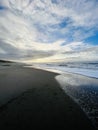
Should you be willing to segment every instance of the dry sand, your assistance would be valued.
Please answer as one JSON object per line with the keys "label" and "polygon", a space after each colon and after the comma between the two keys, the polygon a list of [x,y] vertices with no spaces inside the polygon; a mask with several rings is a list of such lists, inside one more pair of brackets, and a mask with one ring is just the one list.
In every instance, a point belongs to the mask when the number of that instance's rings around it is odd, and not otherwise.
{"label": "dry sand", "polygon": [[72,99],[68,96],[65,93],[61,88],[54,78],[57,74],[41,70],[29,68],[24,68],[21,66],[12,66],[6,67],[6,66],[1,69],[0,70],[0,128],[1,130],[6,129],[26,129],[24,128],[33,129],[41,128],[50,129],[57,128],[63,130],[61,129],[65,129],[69,130],[72,129],[78,130],[82,129],[89,130],[94,130],[94,129],[90,122],[84,113],[76,103],[72,101]]}

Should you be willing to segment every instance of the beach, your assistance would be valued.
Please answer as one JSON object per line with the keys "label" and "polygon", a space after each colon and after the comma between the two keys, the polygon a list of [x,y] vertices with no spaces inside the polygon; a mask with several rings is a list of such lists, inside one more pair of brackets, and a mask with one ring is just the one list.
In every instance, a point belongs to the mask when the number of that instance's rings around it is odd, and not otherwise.
{"label": "beach", "polygon": [[11,65],[9,66],[3,66],[0,70],[0,128],[5,129],[20,129],[30,128],[35,129],[40,128],[50,129],[54,128],[65,129],[77,129],[75,130],[84,129],[93,130],[95,129],[93,125],[92,125],[90,121],[85,114],[81,109],[78,104],[73,101],[64,91],[60,86],[55,79],[55,76],[59,75],[56,73],[46,71],[38,69],[30,68],[26,68],[21,65]]}

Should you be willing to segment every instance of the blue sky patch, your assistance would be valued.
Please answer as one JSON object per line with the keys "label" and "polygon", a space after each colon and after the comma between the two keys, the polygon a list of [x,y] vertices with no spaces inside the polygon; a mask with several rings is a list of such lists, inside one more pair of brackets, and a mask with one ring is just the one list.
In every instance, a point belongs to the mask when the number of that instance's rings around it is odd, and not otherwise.
{"label": "blue sky patch", "polygon": [[60,28],[64,28],[68,25],[69,21],[69,18],[64,18],[66,19],[63,19],[59,25]]}
{"label": "blue sky patch", "polygon": [[7,7],[1,6],[0,5],[0,10],[5,10],[6,8]]}
{"label": "blue sky patch", "polygon": [[95,45],[98,45],[98,32],[96,32],[95,35],[92,36],[86,39],[85,42]]}
{"label": "blue sky patch", "polygon": [[53,2],[51,3],[57,4],[58,3],[57,0],[50,0]]}

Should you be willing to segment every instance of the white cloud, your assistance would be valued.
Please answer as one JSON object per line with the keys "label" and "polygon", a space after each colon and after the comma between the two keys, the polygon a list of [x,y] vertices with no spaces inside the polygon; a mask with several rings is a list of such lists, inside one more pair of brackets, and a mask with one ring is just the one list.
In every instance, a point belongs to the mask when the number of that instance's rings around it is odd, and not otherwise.
{"label": "white cloud", "polygon": [[[51,0],[46,1],[44,0],[2,0],[4,1],[0,1],[0,5],[5,8],[1,10],[0,9],[0,51],[1,57],[2,57],[4,53],[4,56],[11,58],[11,55],[13,59],[18,57],[22,58],[41,58],[46,57],[51,59],[60,58],[66,57],[70,59],[70,57],[81,57],[89,59],[86,55],[88,53],[92,59],[97,56],[96,51],[92,51],[93,46],[92,46],[87,43],[85,43],[85,39],[89,37],[94,35],[95,32],[98,28],[98,14],[97,16],[98,8],[98,2],[95,0],[91,1],[87,0],[72,0],[74,1],[68,0],[63,1],[59,0],[55,0],[54,2]],[[10,46],[9,50],[6,50],[5,44],[8,46]],[[89,51],[85,51],[83,50],[90,48],[91,48],[91,52]],[[18,54],[14,51],[11,50],[17,50]],[[4,44],[3,46],[2,42],[3,40]]]}

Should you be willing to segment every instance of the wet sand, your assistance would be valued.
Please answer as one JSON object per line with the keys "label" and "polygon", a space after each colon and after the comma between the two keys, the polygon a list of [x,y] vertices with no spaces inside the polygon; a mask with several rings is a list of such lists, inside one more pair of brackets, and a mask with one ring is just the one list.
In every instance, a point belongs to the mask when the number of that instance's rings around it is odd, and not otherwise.
{"label": "wet sand", "polygon": [[68,96],[65,93],[61,88],[54,78],[57,74],[41,70],[30,68],[26,68],[16,65],[18,66],[10,66],[6,67],[6,66],[1,69],[0,70],[0,128],[5,129],[23,129],[28,128],[35,129],[40,128],[51,129],[55,128],[64,129],[73,129],[77,130],[82,129],[94,130],[94,128],[84,113],[76,103]]}

